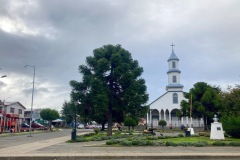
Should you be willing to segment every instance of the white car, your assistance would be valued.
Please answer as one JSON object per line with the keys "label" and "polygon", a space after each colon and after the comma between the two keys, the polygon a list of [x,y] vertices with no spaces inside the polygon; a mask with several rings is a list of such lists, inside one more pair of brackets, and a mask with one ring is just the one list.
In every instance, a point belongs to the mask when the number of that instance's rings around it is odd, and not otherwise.
{"label": "white car", "polygon": [[82,124],[80,124],[76,127],[79,129],[84,129],[84,125]]}

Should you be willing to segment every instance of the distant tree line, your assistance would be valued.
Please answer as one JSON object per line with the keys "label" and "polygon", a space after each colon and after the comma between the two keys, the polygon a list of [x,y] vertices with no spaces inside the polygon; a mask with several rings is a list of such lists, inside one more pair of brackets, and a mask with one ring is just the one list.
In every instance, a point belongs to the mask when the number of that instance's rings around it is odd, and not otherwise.
{"label": "distant tree line", "polygon": [[[204,82],[199,82],[193,85],[195,86],[187,93],[184,93],[184,97],[188,100],[183,100],[181,103],[181,110],[176,114],[180,117],[186,116],[190,116],[190,112],[192,111],[192,118],[203,118],[204,124],[204,129],[209,131],[209,126],[213,121],[214,113],[218,116],[223,123],[224,129],[229,133],[235,130],[239,131],[240,127],[240,88],[239,84],[234,87],[230,87],[225,91],[221,90],[220,87],[210,85]],[[238,132],[239,136],[240,138],[240,132]],[[192,105],[192,110],[191,108]]]}

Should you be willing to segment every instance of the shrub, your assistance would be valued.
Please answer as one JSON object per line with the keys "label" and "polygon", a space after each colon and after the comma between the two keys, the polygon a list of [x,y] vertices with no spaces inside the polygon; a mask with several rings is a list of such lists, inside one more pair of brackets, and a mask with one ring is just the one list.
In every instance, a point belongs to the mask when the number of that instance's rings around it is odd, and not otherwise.
{"label": "shrub", "polygon": [[124,140],[119,143],[122,145],[127,146],[131,146],[132,144],[132,142],[127,140]]}
{"label": "shrub", "polygon": [[194,143],[195,148],[196,147],[199,147],[208,146],[208,142],[206,141],[201,141]]}
{"label": "shrub", "polygon": [[92,141],[102,141],[103,140],[102,137],[94,137],[93,136]]}
{"label": "shrub", "polygon": [[108,136],[104,136],[100,138],[102,138],[102,140],[108,140],[112,138]]}
{"label": "shrub", "polygon": [[185,146],[185,147],[190,146],[201,147],[206,146],[209,144],[205,141],[193,142],[182,142],[176,143],[169,141],[167,141],[165,145],[168,146]]}
{"label": "shrub", "polygon": [[131,126],[132,127],[137,126],[138,123],[136,119],[128,117],[128,119],[127,117],[124,121],[124,126],[128,126],[129,127],[129,131]]}
{"label": "shrub", "polygon": [[132,145],[143,146],[144,146],[148,143],[144,140],[142,139],[136,139],[138,140],[133,140],[132,143]]}
{"label": "shrub", "polygon": [[154,143],[156,142],[152,141],[146,140],[148,141],[145,141],[147,146],[154,146],[156,144]]}
{"label": "shrub", "polygon": [[167,141],[165,145],[168,146],[178,146],[178,144],[171,141]]}
{"label": "shrub", "polygon": [[117,144],[121,143],[121,140],[118,140],[113,139],[106,141],[106,145],[110,145]]}
{"label": "shrub", "polygon": [[239,133],[240,127],[240,117],[238,116],[231,116],[223,118],[222,123],[223,123],[223,127],[226,133],[235,138],[240,138],[240,131]]}
{"label": "shrub", "polygon": [[160,141],[154,141],[154,146],[164,146],[166,144],[164,142]]}
{"label": "shrub", "polygon": [[232,146],[240,146],[240,142],[231,142],[227,145]]}
{"label": "shrub", "polygon": [[94,128],[95,135],[96,133],[97,135],[100,131],[100,129],[98,128]]}
{"label": "shrub", "polygon": [[211,145],[218,146],[225,146],[226,144],[226,143],[221,141],[217,141],[215,142]]}
{"label": "shrub", "polygon": [[110,145],[114,144],[114,141],[112,140],[108,140],[107,142],[106,140],[106,145]]}
{"label": "shrub", "polygon": [[158,123],[158,125],[162,127],[162,130],[164,130],[164,128],[167,124],[168,123],[164,120],[160,120]]}
{"label": "shrub", "polygon": [[157,140],[158,138],[159,137],[151,136],[147,136],[146,139],[149,140]]}

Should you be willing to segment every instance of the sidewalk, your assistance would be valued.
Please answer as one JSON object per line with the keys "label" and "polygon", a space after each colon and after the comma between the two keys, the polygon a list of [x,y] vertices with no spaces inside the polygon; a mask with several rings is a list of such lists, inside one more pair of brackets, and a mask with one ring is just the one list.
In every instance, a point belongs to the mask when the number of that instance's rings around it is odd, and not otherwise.
{"label": "sidewalk", "polygon": [[[100,145],[106,143],[102,141],[87,142],[79,143],[66,143],[66,141],[70,139],[70,135],[61,137],[38,141],[14,146],[5,147],[0,149],[0,160],[39,160],[61,160],[65,159],[69,160],[84,159],[97,159],[101,160],[106,159],[156,159],[240,159],[240,147],[114,147],[102,146]],[[84,132],[79,134],[85,134]]]}

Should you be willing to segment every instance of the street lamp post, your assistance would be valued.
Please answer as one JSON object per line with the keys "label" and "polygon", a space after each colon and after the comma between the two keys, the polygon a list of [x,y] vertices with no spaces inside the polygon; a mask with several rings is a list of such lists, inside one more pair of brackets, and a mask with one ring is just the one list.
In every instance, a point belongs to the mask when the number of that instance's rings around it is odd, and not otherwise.
{"label": "street lamp post", "polygon": [[33,113],[32,115],[33,101],[34,89],[35,75],[35,66],[27,65],[25,65],[25,69],[27,67],[32,67],[34,69],[33,82],[32,95],[31,108],[30,121],[30,128],[28,137],[32,137],[31,133],[32,129],[32,125],[31,127],[32,123],[32,117]]}
{"label": "street lamp post", "polygon": [[71,139],[71,140],[75,141],[76,139],[77,125],[76,127],[77,123],[76,117],[77,117],[76,111],[76,107],[78,104],[82,104],[78,101],[74,103],[74,121],[75,119],[74,128],[72,132]]}

